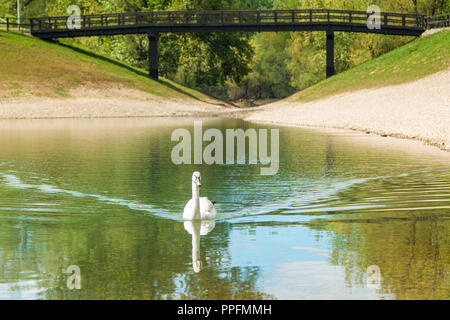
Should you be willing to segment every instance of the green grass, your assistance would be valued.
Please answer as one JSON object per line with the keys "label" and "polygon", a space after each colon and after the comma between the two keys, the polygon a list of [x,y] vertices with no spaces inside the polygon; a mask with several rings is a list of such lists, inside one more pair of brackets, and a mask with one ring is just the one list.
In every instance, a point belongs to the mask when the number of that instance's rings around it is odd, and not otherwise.
{"label": "green grass", "polygon": [[[86,49],[67,42],[49,42],[11,32],[0,31],[0,97],[18,97],[28,95],[66,97],[70,96],[70,89],[85,86],[97,89],[119,86],[134,88],[165,98],[185,99],[190,98],[210,102],[210,97],[195,90],[187,88],[168,80],[155,81],[147,78],[147,71],[135,68],[106,56],[100,55]],[[399,84],[416,80],[450,67],[450,31],[446,30],[420,38],[379,57],[323,81],[288,98],[295,101],[308,101],[320,99],[335,94],[348,91]]]}
{"label": "green grass", "polygon": [[409,82],[419,79],[436,72],[448,69],[450,66],[450,30],[444,30],[425,37],[419,38],[374,59],[320,82],[315,85],[293,95],[288,100],[305,102],[319,99],[343,92],[393,85]]}
{"label": "green grass", "polygon": [[132,67],[109,57],[98,54],[67,42],[51,42],[41,40],[17,33],[0,31],[0,97],[35,96],[68,97],[70,90],[82,86],[98,89],[120,86],[141,90],[163,98],[209,100],[208,96],[197,91],[187,88],[168,80],[155,81],[148,78],[147,71]]}

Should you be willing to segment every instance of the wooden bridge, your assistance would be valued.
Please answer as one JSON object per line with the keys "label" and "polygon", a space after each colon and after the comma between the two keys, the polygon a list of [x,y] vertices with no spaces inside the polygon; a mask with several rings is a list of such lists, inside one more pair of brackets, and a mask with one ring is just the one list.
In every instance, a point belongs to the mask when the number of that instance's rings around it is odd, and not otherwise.
{"label": "wooden bridge", "polygon": [[149,73],[151,78],[158,79],[158,34],[162,32],[178,33],[183,32],[262,32],[295,31],[326,31],[327,68],[326,73],[328,77],[334,74],[334,31],[355,32],[410,36],[419,36],[426,30],[426,17],[422,15],[391,13],[380,13],[379,27],[369,28],[367,21],[371,15],[364,11],[331,10],[325,9],[312,9],[308,10],[269,10],[247,11],[176,11],[123,13],[92,15],[82,15],[76,18],[80,28],[69,28],[68,23],[69,16],[30,18],[30,30],[32,35],[44,39],[57,38],[133,34],[148,34],[149,40]]}

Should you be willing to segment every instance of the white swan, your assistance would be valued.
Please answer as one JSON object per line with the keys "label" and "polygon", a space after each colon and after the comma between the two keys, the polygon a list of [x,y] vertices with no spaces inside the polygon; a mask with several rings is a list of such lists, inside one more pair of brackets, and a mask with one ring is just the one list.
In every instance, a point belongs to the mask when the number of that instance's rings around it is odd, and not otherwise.
{"label": "white swan", "polygon": [[201,185],[201,181],[200,172],[197,171],[192,174],[192,199],[189,200],[184,209],[183,218],[186,220],[212,219],[216,218],[216,211],[213,203],[206,197],[199,197],[199,188]]}

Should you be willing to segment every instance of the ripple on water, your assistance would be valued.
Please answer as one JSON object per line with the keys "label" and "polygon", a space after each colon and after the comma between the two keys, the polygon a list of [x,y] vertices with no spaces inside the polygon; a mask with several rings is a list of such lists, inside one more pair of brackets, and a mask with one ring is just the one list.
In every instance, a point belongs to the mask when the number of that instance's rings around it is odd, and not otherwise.
{"label": "ripple on water", "polygon": [[[243,217],[269,214],[274,222],[279,215],[325,215],[348,212],[372,212],[429,210],[450,209],[450,187],[446,179],[450,180],[450,170],[437,170],[435,171],[422,171],[397,174],[399,175],[361,178],[344,181],[319,181],[315,184],[310,184],[306,190],[301,187],[292,190],[291,194],[286,194],[270,203],[255,201],[254,205],[230,210],[226,203],[221,203],[217,205],[220,212],[219,221]],[[60,188],[54,185],[24,182],[17,176],[10,172],[4,173],[0,172],[0,178],[4,187],[10,190],[18,190],[27,191],[27,202],[23,198],[11,197],[4,197],[0,200],[1,204],[0,210],[39,214],[43,213],[52,214],[88,213],[94,210],[109,209],[103,205],[111,206],[126,207],[131,210],[173,220],[182,221],[182,216],[168,209],[149,204],[142,203],[136,200],[130,200]],[[91,200],[81,202],[81,208],[78,197]],[[62,196],[55,200],[54,195]]]}

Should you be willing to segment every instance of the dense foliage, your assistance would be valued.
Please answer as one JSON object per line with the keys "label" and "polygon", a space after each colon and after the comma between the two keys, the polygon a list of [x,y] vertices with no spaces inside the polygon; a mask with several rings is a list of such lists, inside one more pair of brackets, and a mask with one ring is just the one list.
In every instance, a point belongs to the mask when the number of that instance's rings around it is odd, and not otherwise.
{"label": "dense foliage", "polygon": [[[325,78],[325,34],[321,32],[292,32],[290,33],[210,33],[164,34],[160,35],[160,73],[165,77],[223,99],[237,99],[280,98],[310,86]],[[432,15],[450,11],[450,0],[349,0],[343,1],[321,0],[132,0],[22,0],[22,11],[24,17],[48,15],[67,15],[66,8],[72,4],[78,4],[84,14],[136,11],[199,9],[203,10],[240,9],[269,9],[324,8],[366,10],[369,5],[376,4],[384,11]],[[408,41],[408,37],[342,33],[336,33],[335,41],[336,51],[335,61],[337,73],[343,71],[388,51]],[[148,43],[146,35],[128,35],[126,36],[92,37],[74,40],[90,48],[146,70],[148,64]],[[16,0],[3,0],[0,5],[0,16],[14,16],[16,8]]]}

